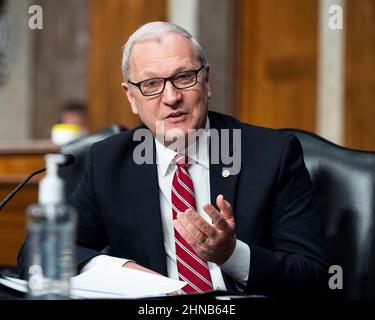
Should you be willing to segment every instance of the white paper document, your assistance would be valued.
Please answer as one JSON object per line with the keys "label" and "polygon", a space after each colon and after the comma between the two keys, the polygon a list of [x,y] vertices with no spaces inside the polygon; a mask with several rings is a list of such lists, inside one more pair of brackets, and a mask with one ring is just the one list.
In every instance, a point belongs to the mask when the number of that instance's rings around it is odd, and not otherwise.
{"label": "white paper document", "polygon": [[106,294],[119,295],[122,297],[133,298],[164,295],[181,289],[186,283],[182,281],[171,279],[166,277],[132,269],[121,267],[123,266],[107,268],[102,266],[98,266],[92,268],[85,272],[77,276],[72,278],[71,288],[74,289],[87,291]]}
{"label": "white paper document", "polygon": [[[71,283],[71,298],[103,299],[110,298],[140,298],[166,295],[182,288],[187,283],[177,280],[171,279],[166,277],[127,268],[119,267],[115,267],[107,268],[98,266],[72,278]],[[23,292],[27,292],[27,282],[16,278],[5,277],[0,279],[0,283],[13,289]]]}
{"label": "white paper document", "polygon": [[24,280],[19,279],[10,277],[3,277],[5,278],[0,278],[0,283],[14,290],[26,293],[28,289],[27,288],[27,282]]}

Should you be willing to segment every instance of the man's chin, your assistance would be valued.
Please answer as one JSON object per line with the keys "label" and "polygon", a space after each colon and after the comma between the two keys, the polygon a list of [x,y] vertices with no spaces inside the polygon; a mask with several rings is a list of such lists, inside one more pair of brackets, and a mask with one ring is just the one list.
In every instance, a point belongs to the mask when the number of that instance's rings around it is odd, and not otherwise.
{"label": "man's chin", "polygon": [[173,126],[166,126],[164,129],[164,135],[166,139],[171,140],[181,139],[185,137],[186,136],[188,132],[188,128],[187,125],[183,124],[179,125]]}
{"label": "man's chin", "polygon": [[173,129],[166,132],[166,134],[164,136],[165,144],[169,146],[169,145],[173,145],[175,147],[172,149],[176,149],[176,151],[180,151],[184,150],[186,143],[186,134],[183,132],[185,131]]}

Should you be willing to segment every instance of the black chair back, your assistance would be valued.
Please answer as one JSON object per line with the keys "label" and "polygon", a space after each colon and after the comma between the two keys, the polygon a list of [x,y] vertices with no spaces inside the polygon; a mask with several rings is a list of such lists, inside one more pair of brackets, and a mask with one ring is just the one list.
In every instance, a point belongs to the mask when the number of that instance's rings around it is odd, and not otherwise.
{"label": "black chair back", "polygon": [[295,129],[281,129],[282,131],[291,133],[298,137],[303,149],[306,166],[315,185],[317,198],[323,221],[328,243],[329,257],[329,264],[342,266],[343,273],[343,289],[332,292],[334,297],[349,299],[375,299],[375,239],[374,234],[375,228],[374,224],[375,216],[375,152],[361,151],[338,146],[312,133]]}
{"label": "black chair back", "polygon": [[60,149],[60,153],[67,154],[72,154],[75,158],[75,162],[70,167],[63,168],[59,171],[60,175],[65,181],[65,189],[67,198],[73,192],[81,177],[85,170],[87,165],[90,147],[96,142],[103,140],[108,137],[126,130],[126,128],[118,124],[114,124],[109,127],[103,129],[81,138],[64,145]]}

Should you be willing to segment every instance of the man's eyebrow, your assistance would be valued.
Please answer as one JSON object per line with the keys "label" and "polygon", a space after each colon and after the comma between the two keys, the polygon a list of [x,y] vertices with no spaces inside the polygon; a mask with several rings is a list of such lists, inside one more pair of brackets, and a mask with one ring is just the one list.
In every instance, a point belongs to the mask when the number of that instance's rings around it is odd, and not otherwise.
{"label": "man's eyebrow", "polygon": [[[156,78],[165,78],[158,73],[159,72],[150,71],[146,71],[141,77],[145,79]],[[193,70],[195,68],[193,67],[177,67],[171,74],[166,77],[168,77],[172,76],[183,71]]]}

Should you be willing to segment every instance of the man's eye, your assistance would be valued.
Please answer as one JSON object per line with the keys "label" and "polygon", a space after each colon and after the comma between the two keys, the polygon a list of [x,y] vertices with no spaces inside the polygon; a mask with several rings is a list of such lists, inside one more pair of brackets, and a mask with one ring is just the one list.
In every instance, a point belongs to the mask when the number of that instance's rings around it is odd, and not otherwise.
{"label": "man's eye", "polygon": [[184,81],[189,80],[195,75],[189,72],[183,72],[185,73],[181,73],[175,76],[175,81]]}
{"label": "man's eye", "polygon": [[159,87],[161,85],[162,81],[159,79],[150,79],[152,80],[148,80],[142,83],[142,86],[148,88],[152,88]]}

